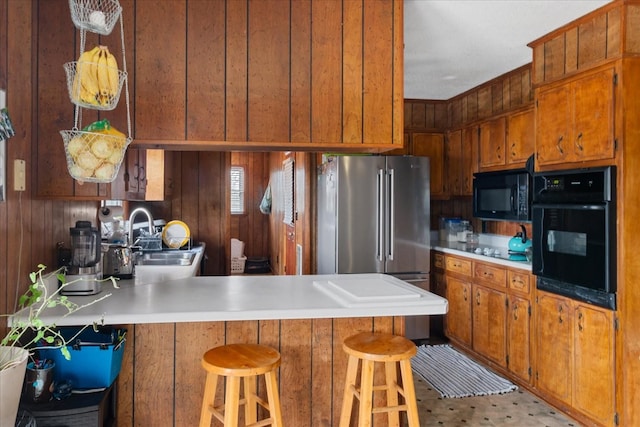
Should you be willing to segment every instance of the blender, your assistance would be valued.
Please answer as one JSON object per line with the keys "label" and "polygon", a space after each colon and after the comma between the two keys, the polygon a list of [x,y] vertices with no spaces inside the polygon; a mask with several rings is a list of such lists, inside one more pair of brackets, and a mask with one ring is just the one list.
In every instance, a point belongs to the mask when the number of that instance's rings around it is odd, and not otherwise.
{"label": "blender", "polygon": [[101,292],[101,284],[100,280],[102,277],[100,265],[101,249],[101,239],[100,234],[97,228],[93,227],[89,221],[77,221],[74,227],[70,227],[71,243],[71,255],[66,276],[67,282],[75,282],[65,286],[61,291],[61,294],[68,295],[93,295]]}

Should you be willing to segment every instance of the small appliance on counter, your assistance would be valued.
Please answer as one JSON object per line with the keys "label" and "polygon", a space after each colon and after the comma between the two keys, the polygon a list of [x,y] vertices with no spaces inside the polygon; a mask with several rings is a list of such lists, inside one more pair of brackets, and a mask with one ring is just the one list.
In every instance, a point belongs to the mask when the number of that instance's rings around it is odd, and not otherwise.
{"label": "small appliance on counter", "polygon": [[131,248],[121,244],[106,244],[102,243],[102,267],[104,277],[113,277],[123,279],[132,279],[134,272],[134,265],[133,256]]}
{"label": "small appliance on counter", "polygon": [[91,222],[87,221],[77,221],[75,227],[70,227],[71,244],[70,257],[66,277],[68,282],[74,281],[74,283],[66,286],[61,290],[61,294],[66,295],[93,295],[101,292],[101,284],[98,280],[102,278],[101,268],[100,264],[101,258],[101,239],[99,230],[92,226]]}

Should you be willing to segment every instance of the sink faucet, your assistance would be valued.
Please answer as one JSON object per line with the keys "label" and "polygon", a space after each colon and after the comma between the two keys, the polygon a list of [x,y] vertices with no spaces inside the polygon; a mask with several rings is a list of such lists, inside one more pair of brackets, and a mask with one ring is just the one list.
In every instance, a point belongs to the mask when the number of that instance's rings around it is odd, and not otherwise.
{"label": "sink faucet", "polygon": [[149,226],[149,232],[152,237],[154,234],[154,221],[151,214],[149,210],[143,207],[138,207],[132,211],[129,217],[129,243],[131,247],[133,244],[133,230],[134,220],[138,213],[142,213],[146,215],[148,220]]}

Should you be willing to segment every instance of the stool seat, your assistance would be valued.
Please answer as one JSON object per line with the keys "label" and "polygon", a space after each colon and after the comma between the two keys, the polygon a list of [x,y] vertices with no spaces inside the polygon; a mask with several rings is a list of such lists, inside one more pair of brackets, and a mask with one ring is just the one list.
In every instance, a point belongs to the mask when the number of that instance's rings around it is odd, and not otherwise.
{"label": "stool seat", "polygon": [[343,344],[343,348],[346,353],[362,359],[372,360],[377,362],[398,361],[412,358],[417,352],[417,348],[413,342],[403,337],[391,334],[379,333],[369,333],[365,332],[351,336],[344,340]]}
{"label": "stool seat", "polygon": [[207,351],[202,358],[202,366],[209,372],[213,372],[219,375],[247,376],[256,375],[260,375],[278,368],[280,364],[280,353],[273,348],[262,345],[252,344],[231,344],[214,348]]}
{"label": "stool seat", "polygon": [[[413,342],[401,336],[385,333],[362,332],[346,338],[343,342],[343,350],[348,354],[348,362],[339,427],[350,427],[354,399],[359,399],[358,418],[358,427],[371,427],[373,414],[387,413],[388,425],[394,427],[400,426],[400,412],[406,412],[409,427],[419,427],[418,412],[410,360],[417,352],[417,348]],[[384,385],[374,385],[374,375],[376,362],[384,366]],[[386,396],[386,405],[382,406],[378,405],[374,406],[374,391],[384,391]],[[399,396],[404,399],[404,403],[400,404]],[[361,377],[359,382],[357,376],[359,369]],[[398,364],[400,368],[400,379],[398,375]]]}
{"label": "stool seat", "polygon": [[[279,352],[268,346],[256,344],[230,344],[209,349],[203,356],[201,362],[207,374],[200,419],[200,427],[210,426],[213,417],[222,422],[225,427],[237,427],[239,415],[239,406],[244,405],[245,426],[254,427],[270,425],[274,427],[282,427],[282,421],[277,382],[277,370],[280,365],[281,360]],[[218,379],[219,375],[226,378],[224,404],[216,407],[214,403]],[[264,375],[264,381],[267,396],[266,400],[257,395],[257,380],[258,375]],[[258,421],[258,405],[269,411],[269,418]],[[240,399],[240,382],[243,378],[244,396]]]}

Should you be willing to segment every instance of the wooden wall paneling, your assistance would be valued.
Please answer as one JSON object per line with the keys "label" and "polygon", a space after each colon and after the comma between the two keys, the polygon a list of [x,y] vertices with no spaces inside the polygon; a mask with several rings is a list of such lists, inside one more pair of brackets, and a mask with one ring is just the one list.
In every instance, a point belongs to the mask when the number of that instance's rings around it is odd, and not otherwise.
{"label": "wooden wall paneling", "polygon": [[546,48],[545,44],[539,44],[535,46],[529,45],[533,49],[532,74],[532,80],[533,84],[538,84],[544,82],[545,70],[545,54]]}
{"label": "wooden wall paneling", "polygon": [[428,128],[427,107],[426,102],[413,101],[405,103],[408,107],[408,111],[405,111],[405,122],[408,123],[407,128],[417,128],[421,129]]}
{"label": "wooden wall paneling", "polygon": [[505,92],[503,89],[504,86],[508,86],[509,78],[505,78],[504,80],[497,81],[491,85],[492,111],[493,114],[497,114],[503,111],[509,102],[509,97],[505,98]]}
{"label": "wooden wall paneling", "polygon": [[623,42],[622,33],[622,8],[616,8],[611,10],[607,13],[606,22],[607,29],[606,36],[606,51],[605,58],[619,57],[623,52],[622,48]]}
{"label": "wooden wall paneling", "polygon": [[[282,320],[260,320],[258,323],[258,343],[269,346],[281,352],[281,368],[279,368],[277,375],[279,390],[283,390],[282,379],[282,365],[285,363],[282,355],[282,351],[280,341],[282,328],[281,324]],[[258,383],[258,392],[265,400],[267,397],[263,378]],[[258,418],[261,419],[267,418],[269,415],[268,411],[260,407],[258,409]],[[284,412],[286,409],[281,400],[281,408]]]}
{"label": "wooden wall paneling", "polygon": [[[333,355],[333,376],[332,381],[334,386],[333,399],[333,415],[334,425],[336,425],[335,420],[339,420],[342,402],[347,366],[348,357],[343,348],[343,340],[350,336],[363,331],[373,331],[374,322],[372,318],[341,318],[337,319],[333,319],[333,347],[332,351]],[[352,420],[357,419],[357,405],[353,405]]]}
{"label": "wooden wall paneling", "polygon": [[133,426],[134,416],[134,401],[135,397],[134,370],[135,336],[136,336],[135,325],[132,324],[128,325],[119,325],[127,330],[127,334],[120,371],[117,378],[116,409],[116,418],[120,427],[124,427]]}
{"label": "wooden wall paneling", "polygon": [[265,0],[250,3],[248,20],[250,24],[248,28],[248,86],[247,90],[248,104],[248,141],[288,141],[290,128],[289,117],[290,105],[289,101],[290,97],[290,22],[289,7],[282,7],[281,0]]}
{"label": "wooden wall paneling", "polygon": [[[75,49],[75,27],[72,25],[67,2],[60,1],[37,2],[35,12],[35,33],[38,39],[46,38],[49,42],[46,49],[40,46],[35,70],[37,83],[36,106],[37,127],[35,132],[36,148],[34,159],[31,163],[31,170],[38,196],[63,195],[74,196],[74,182],[67,174],[59,173],[59,179],[52,180],[50,170],[66,168],[66,160],[62,138],[58,131],[74,128],[74,108],[68,97],[65,74],[62,70],[63,61],[75,61],[78,53]],[[15,122],[16,127],[26,126],[26,123]],[[60,22],[69,24],[61,27]],[[51,115],[54,110],[59,113]],[[95,189],[95,185],[87,185]]]}
{"label": "wooden wall paneling", "polygon": [[311,419],[312,407],[312,376],[302,374],[306,372],[312,372],[312,327],[313,321],[309,319],[301,319],[299,320],[281,320],[280,325],[281,342],[280,347],[282,362],[280,368],[280,390],[282,410],[289,412],[286,417],[291,425],[307,425]]}
{"label": "wooden wall paneling", "polygon": [[559,78],[565,71],[565,37],[561,35],[545,43],[544,44],[544,62],[545,66],[544,73],[545,82],[551,79]]}
{"label": "wooden wall paneling", "polygon": [[640,53],[640,5],[636,4],[628,4],[624,6],[625,8],[625,12],[622,18],[625,26],[624,31],[623,51],[632,54]]}
{"label": "wooden wall paneling", "polygon": [[135,137],[141,139],[157,139],[160,134],[165,139],[181,140],[185,138],[186,89],[186,60],[176,62],[175,58],[185,56],[186,36],[186,2],[182,0],[168,0],[160,2],[136,2],[135,23]]}
{"label": "wooden wall paneling", "polygon": [[[364,120],[363,135],[362,140],[367,143],[393,143],[394,139],[398,142],[402,141],[402,129],[394,129],[392,125],[394,121],[394,115],[402,112],[396,110],[402,107],[402,96],[399,100],[394,98],[394,84],[403,84],[394,79],[398,67],[402,70],[400,64],[394,64],[394,50],[389,48],[395,40],[395,31],[402,31],[402,26],[398,22],[402,16],[402,11],[398,12],[393,2],[386,2],[363,2],[361,7],[364,8],[362,29],[364,40],[363,50],[364,54],[362,73],[355,73],[363,76],[363,91],[364,95],[362,107],[354,106],[357,111],[362,111]],[[402,122],[398,116],[398,125]]]}
{"label": "wooden wall paneling", "polygon": [[291,17],[291,63],[290,67],[291,79],[291,106],[290,110],[291,142],[309,142],[311,138],[311,70],[309,66],[311,62],[311,2],[299,2],[295,1],[290,3]]}
{"label": "wooden wall paneling", "polygon": [[311,11],[314,22],[323,22],[323,25],[312,25],[311,53],[311,79],[312,108],[311,129],[312,140],[318,142],[336,142],[342,140],[342,107],[342,85],[335,83],[342,81],[343,76],[342,63],[343,53],[341,40],[342,30],[342,2],[312,2]]}
{"label": "wooden wall paneling", "polygon": [[226,130],[226,140],[233,141],[246,141],[248,124],[247,119],[247,85],[248,73],[247,66],[248,46],[247,48],[248,38],[247,30],[242,31],[243,28],[248,29],[248,2],[227,2],[226,23],[226,27],[235,31],[226,31],[226,104],[225,108]]}
{"label": "wooden wall paneling", "polygon": [[491,86],[482,86],[477,89],[478,105],[478,114],[477,119],[483,119],[491,116],[493,112],[493,106]]}
{"label": "wooden wall paneling", "polygon": [[175,350],[175,323],[162,323],[160,324],[143,324],[135,326],[134,405],[134,424],[138,424],[138,420],[144,420],[144,425],[162,426],[173,425],[175,405],[166,403],[175,401],[175,362],[174,358]]}
{"label": "wooden wall paneling", "polygon": [[[369,63],[364,67],[364,54],[368,59],[371,52],[364,52],[371,38],[371,34],[366,34],[362,30],[364,24],[376,28],[376,23],[366,22],[368,17],[363,14],[362,7],[366,10],[370,9],[371,4],[348,2],[343,2],[343,55],[342,59],[343,93],[343,119],[343,142],[348,143],[363,143],[363,105],[370,101],[368,96],[363,96],[364,89],[369,83],[363,77],[362,69],[366,73]],[[379,71],[376,62],[372,61],[374,72]],[[384,118],[384,112],[381,112],[380,118]],[[378,79],[378,75],[373,76]]]}
{"label": "wooden wall paneling", "polygon": [[449,102],[448,106],[449,118],[449,122],[448,127],[453,128],[457,127],[463,123],[462,114],[462,103],[461,98],[455,98]]}
{"label": "wooden wall paneling", "polygon": [[173,425],[178,426],[193,426],[198,425],[200,414],[199,408],[201,407],[206,376],[206,372],[201,365],[201,359],[205,352],[211,348],[224,344],[224,322],[201,322],[199,323],[178,323],[174,326],[176,330],[175,353],[175,395],[176,403],[175,417]]}
{"label": "wooden wall paneling", "polygon": [[559,77],[563,74],[572,73],[578,70],[578,42],[579,44],[578,30],[576,27],[567,31],[564,36],[564,72],[558,70],[559,74],[556,76]]}
{"label": "wooden wall paneling", "polygon": [[578,69],[582,69],[589,65],[602,60],[606,58],[607,48],[607,15],[604,14],[595,16],[590,20],[578,26]]}
{"label": "wooden wall paneling", "polygon": [[[331,341],[321,338],[331,336],[333,325],[333,319],[313,319],[311,332],[312,342],[311,367],[313,374],[316,378],[321,378],[328,379],[332,378],[332,364],[334,349],[331,345]],[[332,418],[337,420],[339,416],[339,407],[336,408],[332,403],[335,395],[340,393],[340,385],[332,382],[330,386],[324,381],[312,381],[310,385],[311,393],[314,404],[315,403],[310,422],[310,426],[330,426]]]}
{"label": "wooden wall paneling", "polygon": [[189,1],[187,5],[186,52],[187,59],[186,78],[186,104],[187,119],[186,138],[194,140],[224,140],[225,136],[225,33],[225,2]]}
{"label": "wooden wall paneling", "polygon": [[[230,251],[230,237],[229,230],[230,224],[229,201],[229,174],[230,154],[218,152],[202,152],[191,155],[197,177],[197,183],[187,194],[193,193],[197,195],[197,201],[188,204],[188,211],[194,215],[192,222],[197,225],[195,237],[208,243],[206,250],[208,257],[205,263],[205,275],[221,275],[230,273]],[[189,221],[189,215],[184,215],[187,221]]]}

